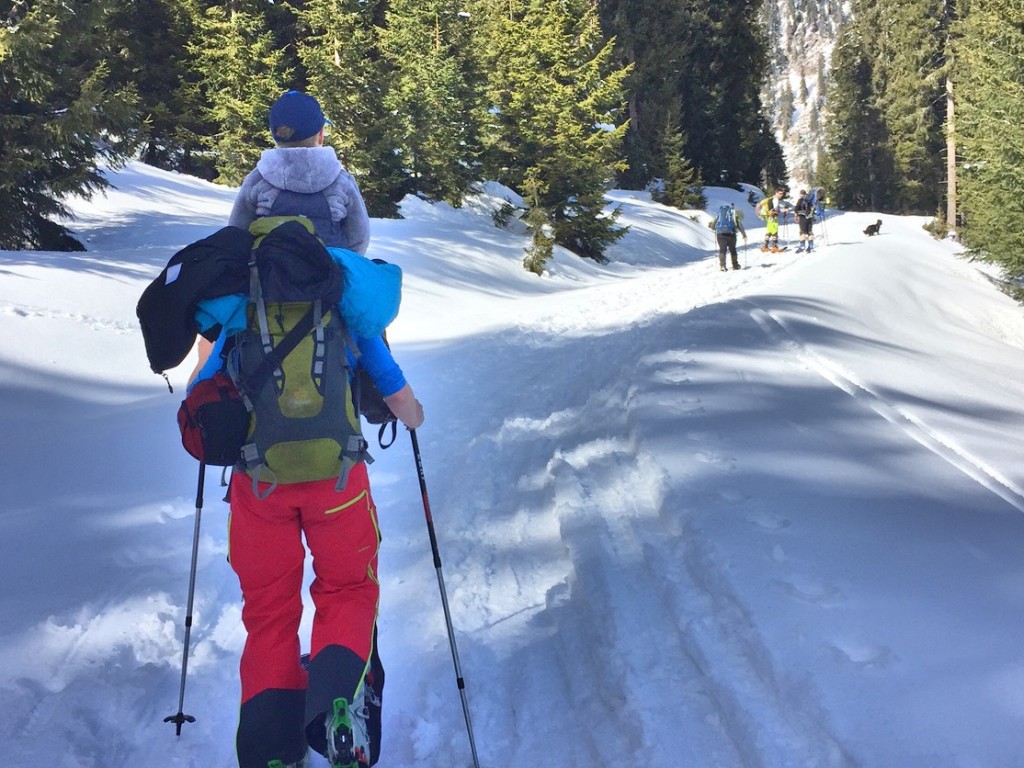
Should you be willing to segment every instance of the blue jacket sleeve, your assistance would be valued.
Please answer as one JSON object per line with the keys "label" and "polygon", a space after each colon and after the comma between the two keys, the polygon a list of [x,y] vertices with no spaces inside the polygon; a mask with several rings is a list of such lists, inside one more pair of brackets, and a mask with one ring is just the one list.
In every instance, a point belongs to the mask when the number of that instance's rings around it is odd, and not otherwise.
{"label": "blue jacket sleeve", "polygon": [[382,395],[386,397],[394,394],[401,390],[406,384],[406,380],[401,369],[395,361],[389,349],[380,335],[371,338],[357,337],[356,341],[361,355],[359,362],[368,372]]}

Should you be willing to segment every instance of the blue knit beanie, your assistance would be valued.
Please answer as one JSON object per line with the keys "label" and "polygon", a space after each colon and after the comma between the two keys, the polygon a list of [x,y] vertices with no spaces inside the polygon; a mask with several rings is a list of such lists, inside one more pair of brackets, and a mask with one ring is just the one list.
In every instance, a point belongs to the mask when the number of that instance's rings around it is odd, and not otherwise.
{"label": "blue knit beanie", "polygon": [[269,115],[269,127],[274,140],[278,142],[299,142],[317,134],[325,126],[326,119],[318,102],[314,97],[292,89],[280,97],[271,108]]}

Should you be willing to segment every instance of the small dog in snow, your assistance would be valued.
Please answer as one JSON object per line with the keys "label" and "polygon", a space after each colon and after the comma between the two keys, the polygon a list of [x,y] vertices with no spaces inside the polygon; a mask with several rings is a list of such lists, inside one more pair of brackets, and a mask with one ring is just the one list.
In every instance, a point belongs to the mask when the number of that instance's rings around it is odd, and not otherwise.
{"label": "small dog in snow", "polygon": [[864,231],[863,229],[863,233],[868,236],[873,236],[878,234],[882,222],[879,218],[876,223],[868,225]]}

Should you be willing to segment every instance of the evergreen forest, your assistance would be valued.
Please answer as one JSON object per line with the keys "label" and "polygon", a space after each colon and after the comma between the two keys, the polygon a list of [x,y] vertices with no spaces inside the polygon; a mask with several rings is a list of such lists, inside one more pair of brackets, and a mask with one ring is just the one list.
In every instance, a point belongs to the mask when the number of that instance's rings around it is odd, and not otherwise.
{"label": "evergreen forest", "polygon": [[[783,151],[770,120],[772,35],[766,34],[764,5],[782,0],[229,0],[0,0],[0,249],[80,249],[60,223],[68,195],[96,193],[105,183],[100,167],[132,160],[237,186],[271,142],[265,121],[270,104],[287,89],[307,90],[319,99],[332,123],[328,140],[357,179],[372,217],[397,217],[399,200],[410,194],[458,206],[480,181],[496,180],[515,190],[525,201],[519,215],[533,233],[525,267],[540,272],[555,243],[597,261],[623,231],[602,197],[607,188],[649,189],[659,201],[683,208],[703,207],[703,184],[781,186],[789,181]],[[813,179],[840,209],[935,215],[938,230],[954,229],[976,256],[1000,262],[1012,277],[1024,277],[1024,213],[1018,177],[1024,175],[1024,70],[1024,0],[850,0],[850,15],[834,39],[823,114],[825,145]]]}

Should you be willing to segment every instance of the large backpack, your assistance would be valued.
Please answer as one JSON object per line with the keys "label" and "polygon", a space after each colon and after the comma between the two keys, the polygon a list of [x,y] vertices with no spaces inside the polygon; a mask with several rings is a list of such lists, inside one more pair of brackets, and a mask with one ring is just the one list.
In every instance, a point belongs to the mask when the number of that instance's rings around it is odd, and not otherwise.
{"label": "large backpack", "polygon": [[812,190],[811,197],[811,201],[814,208],[815,216],[822,218],[824,214],[825,200],[825,189],[820,187]]}
{"label": "large backpack", "polygon": [[311,221],[289,217],[258,218],[249,229],[256,238],[252,252],[246,328],[234,336],[234,347],[227,359],[227,369],[250,414],[247,438],[241,453],[241,462],[258,492],[258,481],[271,483],[264,497],[279,483],[296,483],[337,477],[339,490],[345,486],[350,469],[360,461],[371,461],[352,399],[347,350],[356,351],[338,307],[344,279],[340,268],[314,233]]}
{"label": "large backpack", "polygon": [[715,224],[715,230],[716,234],[734,234],[736,231],[736,224],[733,206],[727,205],[721,205],[718,211]]}

